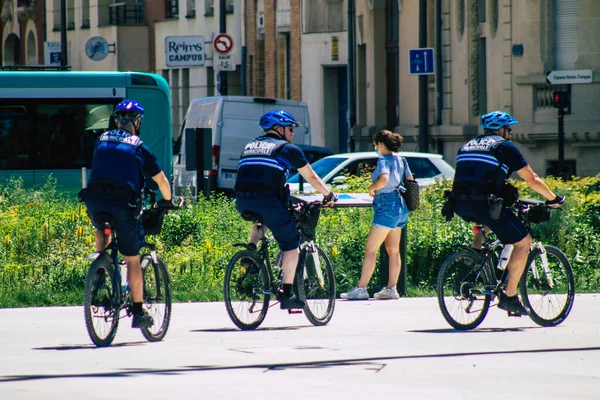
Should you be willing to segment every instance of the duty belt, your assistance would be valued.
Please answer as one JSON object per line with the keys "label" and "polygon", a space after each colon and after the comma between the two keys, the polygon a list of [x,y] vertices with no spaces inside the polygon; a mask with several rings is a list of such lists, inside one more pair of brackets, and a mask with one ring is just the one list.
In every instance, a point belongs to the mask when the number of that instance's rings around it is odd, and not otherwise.
{"label": "duty belt", "polygon": [[135,194],[131,189],[123,187],[118,185],[102,183],[92,183],[88,188],[89,193],[96,193],[104,195],[122,199],[128,201],[135,201],[137,196]]}

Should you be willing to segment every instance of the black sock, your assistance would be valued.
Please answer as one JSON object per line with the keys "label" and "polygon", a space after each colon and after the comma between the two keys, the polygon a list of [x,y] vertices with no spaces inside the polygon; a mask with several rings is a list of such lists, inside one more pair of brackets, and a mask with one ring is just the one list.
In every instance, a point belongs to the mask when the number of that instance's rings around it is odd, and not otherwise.
{"label": "black sock", "polygon": [[257,250],[257,245],[253,243],[248,243],[248,247],[249,247],[253,250]]}
{"label": "black sock", "polygon": [[143,314],[142,302],[134,302],[133,305],[133,312],[135,315],[139,315]]}
{"label": "black sock", "polygon": [[283,284],[283,291],[286,296],[290,297],[292,293],[292,289],[293,285],[291,284]]}

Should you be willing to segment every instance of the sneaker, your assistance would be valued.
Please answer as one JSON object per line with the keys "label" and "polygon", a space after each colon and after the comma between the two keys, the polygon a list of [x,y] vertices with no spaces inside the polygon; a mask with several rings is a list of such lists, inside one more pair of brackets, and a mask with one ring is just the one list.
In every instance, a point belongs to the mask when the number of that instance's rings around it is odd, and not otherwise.
{"label": "sneaker", "polygon": [[498,304],[498,308],[505,310],[509,312],[518,316],[525,315],[529,315],[530,311],[527,307],[523,306],[521,302],[517,296],[509,297],[504,294],[500,294],[500,300]]}
{"label": "sneaker", "polygon": [[359,288],[361,287],[355,287],[349,291],[345,293],[341,293],[340,296],[342,299],[355,300],[365,300],[369,299],[369,295],[366,287]]}
{"label": "sneaker", "polygon": [[396,286],[394,286],[391,288],[383,287],[380,291],[374,294],[374,298],[377,299],[399,299],[399,295],[397,291]]}
{"label": "sneaker", "polygon": [[154,322],[152,318],[147,312],[145,309],[142,314],[133,314],[132,328],[148,328],[152,326]]}
{"label": "sneaker", "polygon": [[305,302],[300,299],[294,294],[293,293],[289,296],[287,296],[282,292],[279,293],[280,303],[280,308],[283,309],[303,309],[305,306]]}

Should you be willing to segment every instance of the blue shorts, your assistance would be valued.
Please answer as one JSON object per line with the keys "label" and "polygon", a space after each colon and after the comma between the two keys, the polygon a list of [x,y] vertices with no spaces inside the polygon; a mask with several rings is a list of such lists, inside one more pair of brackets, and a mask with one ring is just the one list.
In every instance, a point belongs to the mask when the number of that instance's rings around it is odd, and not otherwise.
{"label": "blue shorts", "polygon": [[508,208],[503,208],[500,215],[499,219],[494,220],[489,217],[488,212],[483,202],[474,200],[464,201],[457,200],[455,206],[455,213],[467,221],[479,223],[488,226],[496,235],[499,240],[504,244],[513,244],[518,242],[525,238],[528,234],[527,229],[517,216]]}
{"label": "blue shorts", "polygon": [[97,213],[109,213],[116,219],[117,225],[113,227],[118,238],[118,248],[120,253],[125,256],[135,256],[139,254],[139,250],[144,238],[143,231],[137,218],[139,212],[139,208],[131,207],[127,201],[102,194],[87,194],[85,200],[88,214],[95,228],[100,229],[105,228],[94,218]]}
{"label": "blue shorts", "polygon": [[386,193],[376,195],[373,201],[373,206],[374,214],[372,226],[382,228],[392,229],[399,228],[403,228],[406,224],[408,220],[408,210],[406,205],[400,194],[396,192]]}
{"label": "blue shorts", "polygon": [[235,202],[237,210],[240,214],[245,211],[251,211],[260,214],[263,219],[263,224],[272,232],[273,236],[277,241],[281,250],[286,251],[293,250],[299,247],[300,243],[299,233],[290,213],[284,205],[281,199],[273,193],[248,192],[243,193],[236,193],[236,197]]}

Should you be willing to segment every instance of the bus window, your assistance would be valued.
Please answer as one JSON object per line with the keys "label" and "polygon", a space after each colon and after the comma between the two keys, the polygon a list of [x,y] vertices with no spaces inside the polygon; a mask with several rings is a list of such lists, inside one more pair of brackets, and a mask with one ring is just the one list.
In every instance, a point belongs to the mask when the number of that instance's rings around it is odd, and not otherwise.
{"label": "bus window", "polygon": [[[0,152],[0,169],[11,169],[15,170],[28,169],[52,170],[91,168],[94,145],[98,135],[115,126],[111,116],[117,100],[110,99],[110,103],[103,103],[98,99],[75,99],[67,101],[58,101],[54,99],[33,102],[20,100],[21,104],[1,107],[2,118]],[[2,151],[6,148],[11,151]]]}

